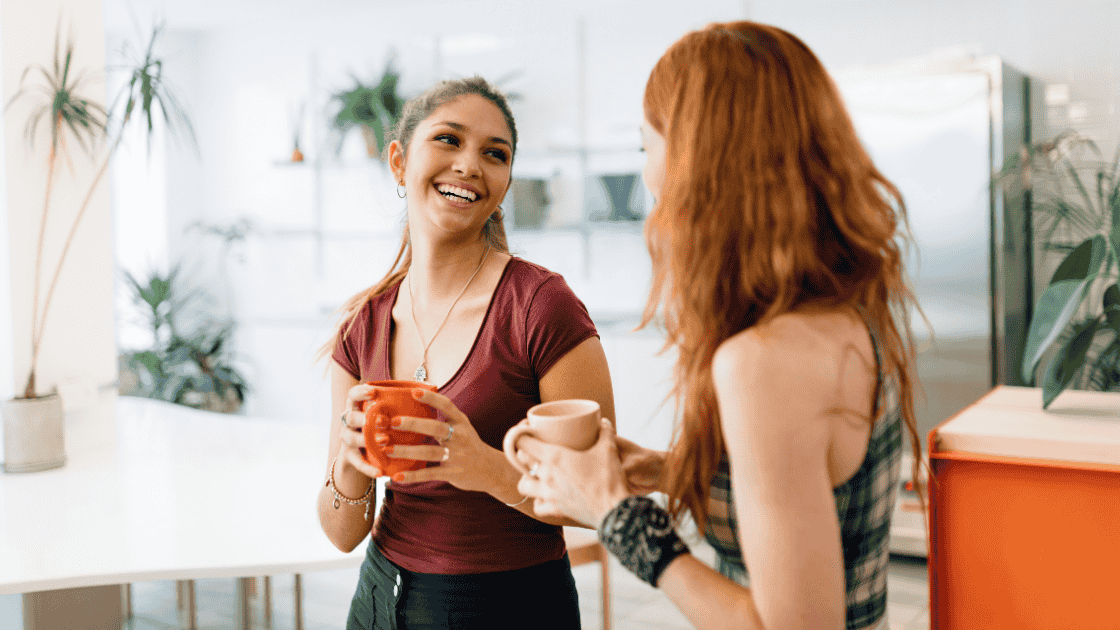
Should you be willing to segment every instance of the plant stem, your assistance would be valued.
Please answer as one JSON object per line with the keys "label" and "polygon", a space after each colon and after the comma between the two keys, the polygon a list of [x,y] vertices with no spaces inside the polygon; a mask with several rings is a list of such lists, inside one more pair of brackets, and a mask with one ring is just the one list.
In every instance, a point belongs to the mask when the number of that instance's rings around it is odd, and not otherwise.
{"label": "plant stem", "polygon": [[[34,275],[33,298],[33,310],[31,322],[32,351],[28,379],[24,389],[24,398],[35,398],[35,381],[40,335],[36,330],[38,314],[40,278],[42,265],[42,257],[49,206],[53,184],[57,155],[53,143],[48,156],[48,175],[38,243]],[[61,125],[61,113],[55,118],[56,134]]]}
{"label": "plant stem", "polygon": [[123,138],[123,122],[122,131],[108,150],[102,163],[79,209],[66,240],[47,293],[37,336],[34,344],[37,348],[42,336],[45,325],[50,304],[67,255],[81,220],[88,207],[93,194],[107,169],[113,154]]}

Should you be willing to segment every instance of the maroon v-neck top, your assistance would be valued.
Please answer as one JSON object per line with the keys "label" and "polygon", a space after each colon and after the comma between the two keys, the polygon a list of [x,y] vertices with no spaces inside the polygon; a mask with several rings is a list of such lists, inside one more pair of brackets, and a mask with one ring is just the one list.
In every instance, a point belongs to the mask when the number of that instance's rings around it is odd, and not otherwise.
{"label": "maroon v-neck top", "polygon": [[[438,392],[451,399],[469,419],[484,443],[501,450],[505,433],[524,418],[529,407],[541,403],[538,381],[564,354],[597,333],[588,311],[559,274],[514,256],[504,269],[474,343],[460,369]],[[566,551],[560,528],[531,518],[486,493],[463,491],[446,482],[389,483],[373,541],[389,560],[412,572],[444,574],[469,574],[518,569],[561,558]],[[341,334],[332,358],[359,381],[390,379],[390,343],[394,329],[391,314],[400,283],[365,304],[348,334]]]}

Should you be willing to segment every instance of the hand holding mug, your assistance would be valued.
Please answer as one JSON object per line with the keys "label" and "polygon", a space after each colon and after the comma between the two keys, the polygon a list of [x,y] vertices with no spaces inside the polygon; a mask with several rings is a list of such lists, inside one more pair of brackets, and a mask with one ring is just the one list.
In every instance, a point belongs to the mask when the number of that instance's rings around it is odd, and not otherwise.
{"label": "hand holding mug", "polygon": [[417,388],[435,392],[437,387],[426,383],[399,380],[371,381],[368,398],[362,402],[361,409],[365,416],[365,423],[363,431],[366,448],[366,460],[380,471],[382,476],[392,477],[398,473],[418,470],[427,466],[427,461],[391,457],[386,449],[391,450],[399,445],[408,446],[425,444],[430,441],[429,435],[393,428],[393,420],[405,416],[436,420],[437,414],[435,409],[418,401],[411,393]]}
{"label": "hand holding mug", "polygon": [[595,401],[579,399],[566,399],[539,404],[529,409],[526,421],[516,425],[507,432],[503,444],[506,456],[510,463],[524,475],[530,474],[530,470],[518,458],[518,440],[527,434],[544,442],[563,446],[579,451],[587,450],[597,441],[600,429],[601,412],[599,404]]}

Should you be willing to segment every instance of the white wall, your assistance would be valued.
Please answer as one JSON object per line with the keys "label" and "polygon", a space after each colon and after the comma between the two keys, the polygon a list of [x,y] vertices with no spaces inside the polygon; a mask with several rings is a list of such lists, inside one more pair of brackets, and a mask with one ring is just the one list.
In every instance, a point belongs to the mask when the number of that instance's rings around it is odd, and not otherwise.
{"label": "white wall", "polygon": [[[526,96],[513,104],[521,140],[515,173],[554,178],[554,227],[579,217],[583,199],[575,155],[556,152],[582,143],[596,150],[630,148],[630,152],[592,154],[590,170],[640,169],[641,155],[635,152],[642,90],[650,68],[667,46],[688,30],[712,22],[746,17],[778,25],[802,37],[830,69],[880,65],[945,49],[1002,56],[1014,66],[1046,82],[1070,84],[1071,102],[1055,104],[1044,112],[1052,132],[1073,124],[1109,145],[1116,130],[1115,103],[1120,52],[1112,43],[1120,17],[1120,3],[1092,1],[977,0],[970,2],[923,0],[718,0],[678,1],[423,0],[407,3],[258,1],[216,2],[106,0],[108,27],[114,33],[134,30],[125,6],[137,10],[144,24],[150,14],[166,14],[173,33],[165,42],[167,74],[180,89],[199,131],[200,156],[170,144],[165,157],[168,214],[166,238],[170,260],[186,257],[197,261],[195,278],[218,294],[230,296],[242,329],[238,342],[251,378],[261,387],[249,411],[316,416],[322,404],[294,405],[286,394],[318,374],[310,361],[329,331],[326,315],[348,295],[380,278],[394,254],[403,202],[395,197],[388,176],[365,159],[357,135],[348,139],[341,161],[322,170],[318,194],[313,168],[287,165],[293,111],[306,101],[302,147],[309,160],[325,154],[325,110],[328,93],[349,86],[349,71],[368,79],[381,70],[389,47],[397,48],[404,93],[414,93],[439,78],[480,73],[491,78],[523,70],[506,88]],[[616,228],[585,236],[570,230],[510,235],[515,252],[559,271],[598,315],[640,310],[649,278],[648,261],[639,231]],[[183,234],[183,228],[195,220],[228,225],[245,216],[252,219],[257,230],[227,253],[215,238]],[[321,250],[312,234],[316,193],[326,235]],[[584,45],[585,88],[579,81],[581,28]],[[323,396],[313,381],[304,386],[309,400]],[[292,365],[279,375],[269,366]]]}
{"label": "white wall", "polygon": [[[50,307],[37,370],[37,393],[58,387],[67,410],[93,403],[100,389],[116,380],[114,316],[112,302],[112,238],[108,188],[104,183],[94,195],[74,239]],[[6,183],[2,203],[7,215],[6,250],[10,274],[12,346],[0,359],[11,363],[12,389],[20,395],[30,366],[33,274],[47,174],[46,161],[50,131],[42,126],[32,150],[24,137],[24,122],[38,102],[32,99],[20,99],[5,112],[3,146]],[[21,74],[29,64],[38,63],[49,67],[53,59],[56,24],[61,13],[64,27],[73,30],[75,49],[73,70],[87,70],[84,96],[104,103],[105,87],[101,80],[105,64],[101,1],[74,3],[33,0],[5,0],[0,7],[0,44],[3,48],[3,102],[7,102],[19,87]],[[59,162],[46,230],[40,297],[43,301],[70,227],[95,171],[94,163],[71,141],[73,171],[65,160]],[[40,80],[31,73],[28,82]]]}
{"label": "white wall", "polygon": [[[363,3],[336,2],[268,4],[278,10],[251,12],[252,2],[225,4],[221,21],[205,14],[211,3],[196,3],[203,12],[188,16],[185,3],[156,1],[132,5],[167,17],[171,35],[161,45],[166,74],[190,110],[198,132],[200,155],[169,142],[165,156],[168,218],[165,238],[170,261],[190,261],[194,281],[231,300],[241,330],[236,343],[245,370],[257,389],[245,411],[265,415],[320,417],[328,397],[314,353],[330,336],[329,314],[348,296],[376,281],[387,269],[398,244],[403,202],[395,196],[390,176],[366,158],[356,133],[348,139],[339,162],[327,149],[326,107],[330,92],[349,87],[351,71],[368,80],[381,71],[390,46],[397,50],[404,94],[414,94],[438,79],[479,73],[493,80],[518,69],[523,73],[504,87],[526,97],[513,103],[520,140],[515,172],[520,176],[558,175],[552,224],[574,223],[581,217],[583,196],[576,153],[556,154],[584,143],[594,149],[627,149],[621,153],[591,155],[589,171],[640,170],[640,101],[647,73],[663,50],[685,29],[743,14],[740,0],[702,0],[685,5],[662,3],[653,10],[637,1],[569,2],[476,0],[463,2]],[[594,312],[636,312],[644,303],[650,267],[641,235],[634,227],[582,236],[574,231],[512,234],[514,252],[560,271]],[[226,253],[217,238],[182,232],[193,221],[227,225],[249,217],[257,230]],[[308,163],[289,165],[291,114],[305,101],[302,148]],[[107,3],[107,28],[115,39],[132,35],[134,28],[122,1]],[[318,156],[329,162],[319,174],[324,246],[320,250],[313,235],[316,174],[310,163]],[[581,114],[578,74],[580,30],[585,44],[586,107]],[[151,22],[141,11],[139,23]]]}
{"label": "white wall", "polygon": [[919,56],[949,48],[961,48],[980,54],[995,54],[1025,73],[1048,84],[1064,84],[1070,87],[1070,103],[1059,103],[1042,112],[1048,136],[1072,126],[1100,140],[1110,158],[1118,131],[1117,101],[1120,96],[1120,46],[1116,46],[1116,33],[1120,31],[1120,3],[1108,0],[808,0],[793,2],[786,0],[750,0],[750,18],[787,29],[804,40],[831,70],[856,65],[876,65],[899,59]]}
{"label": "white wall", "polygon": [[[11,398],[14,394],[16,387],[14,373],[14,335],[12,325],[12,317],[11,286],[10,282],[0,283],[0,400]],[[6,151],[0,151],[0,235],[5,235],[0,240],[0,278],[10,278],[11,268],[9,240],[6,236],[8,232],[8,220]],[[6,137],[6,116],[0,116],[0,138]],[[0,68],[4,63],[4,48],[0,45]],[[0,38],[3,32],[3,12],[0,12]],[[0,93],[5,93],[2,73],[0,75]],[[0,447],[4,438],[0,434]]]}

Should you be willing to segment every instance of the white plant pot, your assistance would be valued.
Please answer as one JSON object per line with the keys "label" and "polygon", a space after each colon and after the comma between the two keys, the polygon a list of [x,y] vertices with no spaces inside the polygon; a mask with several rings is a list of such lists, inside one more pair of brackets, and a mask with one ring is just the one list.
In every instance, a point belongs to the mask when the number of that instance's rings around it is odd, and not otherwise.
{"label": "white plant pot", "polygon": [[2,403],[4,442],[4,471],[8,473],[31,472],[46,470],[63,466],[66,461],[64,442],[64,423],[61,399],[57,393],[30,399],[9,399]]}

